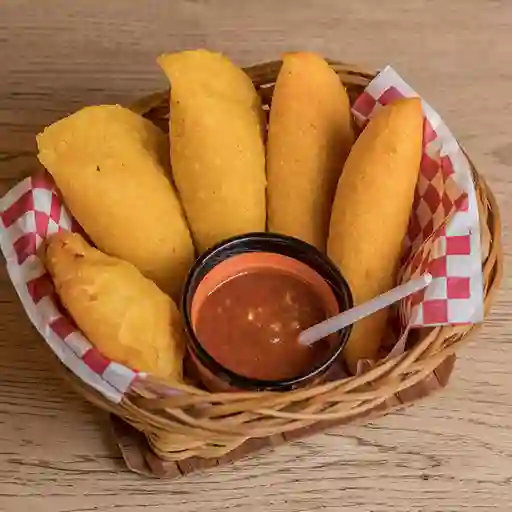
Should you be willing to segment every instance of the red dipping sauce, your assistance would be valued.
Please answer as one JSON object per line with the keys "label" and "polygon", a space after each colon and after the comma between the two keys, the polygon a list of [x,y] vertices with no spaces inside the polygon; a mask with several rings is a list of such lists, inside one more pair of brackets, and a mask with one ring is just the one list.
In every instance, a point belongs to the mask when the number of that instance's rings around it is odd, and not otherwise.
{"label": "red dipping sauce", "polygon": [[207,296],[198,314],[195,324],[195,333],[200,343],[217,362],[236,373],[253,379],[270,380],[290,379],[304,374],[316,364],[324,360],[330,351],[329,340],[322,340],[310,346],[299,345],[297,338],[301,331],[327,318],[325,306],[313,287],[295,276],[274,270],[263,270],[250,272],[236,276],[223,283]]}
{"label": "red dipping sauce", "polygon": [[229,258],[210,271],[199,285],[194,296],[191,311],[192,326],[196,338],[208,355],[224,368],[240,376],[261,381],[286,381],[306,375],[328,359],[339,342],[339,338],[332,336],[308,346],[299,345],[298,336],[301,331],[337,313],[340,308],[329,286],[321,276],[305,264],[286,256],[268,253],[248,253]]}

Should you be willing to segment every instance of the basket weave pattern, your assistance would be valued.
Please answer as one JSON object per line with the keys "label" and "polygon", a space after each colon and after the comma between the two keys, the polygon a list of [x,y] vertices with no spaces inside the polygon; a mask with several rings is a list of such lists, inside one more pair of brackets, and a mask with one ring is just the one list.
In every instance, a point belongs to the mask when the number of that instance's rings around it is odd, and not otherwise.
{"label": "basket weave pattern", "polygon": [[[390,411],[392,403],[401,403],[396,397],[426,380],[467,341],[469,333],[477,326],[444,326],[417,331],[415,335],[418,339],[407,351],[396,357],[382,360],[366,373],[313,387],[282,393],[258,392],[212,393],[187,385],[173,386],[182,392],[166,398],[157,397],[158,382],[151,380],[137,383],[129,394],[117,405],[109,402],[65,369],[65,375],[79,392],[96,405],[122,418],[146,435],[154,451],[162,460],[181,461],[190,457],[217,458],[224,456],[250,439],[272,436],[324,424],[345,423],[369,415],[376,416]],[[486,315],[501,277],[502,257],[499,211],[492,193],[483,179],[472,166],[481,220],[482,254]],[[269,106],[275,80],[280,68],[280,62],[270,62],[245,69],[260,93],[265,109]],[[347,65],[330,61],[331,65],[345,85],[353,102],[375,75],[354,65]],[[164,129],[168,130],[168,92],[164,91],[143,99],[132,108]]]}

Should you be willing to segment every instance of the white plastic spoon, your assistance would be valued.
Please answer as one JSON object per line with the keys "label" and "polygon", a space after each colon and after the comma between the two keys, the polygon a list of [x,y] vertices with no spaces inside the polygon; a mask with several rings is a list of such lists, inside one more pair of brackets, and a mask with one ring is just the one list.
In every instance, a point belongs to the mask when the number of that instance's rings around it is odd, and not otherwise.
{"label": "white plastic spoon", "polygon": [[420,277],[392,289],[369,301],[338,314],[304,330],[300,333],[298,338],[300,344],[308,346],[384,308],[428,286],[432,280],[432,274],[426,273]]}

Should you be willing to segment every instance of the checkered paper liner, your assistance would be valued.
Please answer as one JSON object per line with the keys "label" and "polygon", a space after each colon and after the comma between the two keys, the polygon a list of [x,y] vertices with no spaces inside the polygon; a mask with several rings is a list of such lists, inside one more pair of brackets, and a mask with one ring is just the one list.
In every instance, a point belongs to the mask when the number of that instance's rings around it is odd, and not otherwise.
{"label": "checkered paper liner", "polygon": [[[400,311],[406,327],[445,323],[476,322],[482,320],[483,302],[478,215],[475,193],[468,162],[451,134],[434,110],[424,102],[425,122],[425,148],[415,202],[415,208],[405,246],[406,258],[402,280],[415,276],[428,269],[436,278],[423,295],[416,295],[413,300],[404,302]],[[49,234],[62,230],[80,231],[80,227],[69,214],[51,178],[46,174],[38,174],[19,183],[0,199],[0,242],[9,275],[31,321],[63,364],[84,382],[101,393],[112,402],[119,403],[126,392],[135,381],[145,385],[145,375],[107,359],[92,346],[61,308],[51,280],[37,254],[41,244]],[[353,111],[358,123],[363,124],[383,105],[396,98],[417,95],[389,66],[372,81],[355,103]],[[171,388],[159,390],[161,394],[174,393]]]}
{"label": "checkered paper liner", "polygon": [[[399,309],[402,327],[423,327],[439,325],[476,323],[483,321],[483,284],[478,209],[470,165],[465,155],[454,137],[435,110],[422,99],[424,118],[423,151],[419,177],[416,189],[413,209],[404,246],[404,260],[399,280],[403,282],[429,271],[433,277],[432,283],[424,290],[403,301]],[[383,106],[399,98],[419,96],[389,65],[373,80],[355,102],[352,112],[361,127]]]}
{"label": "checkered paper liner", "polygon": [[0,201],[0,216],[2,224],[0,234],[0,244],[6,260],[8,273],[30,319],[52,350],[66,367],[85,382],[101,393],[112,402],[119,403],[127,389],[139,374],[124,366],[106,359],[98,350],[93,347],[59,306],[52,281],[38,256],[38,251],[44,239],[49,235],[61,230],[80,231],[80,227],[70,215],[49,176],[43,173],[27,178],[9,191]]}

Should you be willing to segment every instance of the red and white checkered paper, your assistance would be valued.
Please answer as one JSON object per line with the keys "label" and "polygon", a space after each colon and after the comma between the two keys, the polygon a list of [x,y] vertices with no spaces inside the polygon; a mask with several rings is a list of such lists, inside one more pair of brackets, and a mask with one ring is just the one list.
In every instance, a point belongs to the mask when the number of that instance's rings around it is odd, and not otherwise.
{"label": "red and white checkered paper", "polygon": [[[402,302],[400,309],[400,315],[404,326],[417,327],[451,324],[477,323],[483,320],[483,289],[480,232],[476,195],[469,162],[452,134],[432,107],[422,99],[424,118],[423,154],[413,209],[404,248],[404,263],[400,280],[404,282],[427,271],[433,275],[433,281],[427,289]],[[399,98],[419,96],[391,67],[386,67],[369,85],[356,101],[353,107],[353,113],[361,126],[383,106]]]}
{"label": "red and white checkered paper", "polygon": [[26,179],[14,187],[0,200],[0,216],[1,220],[0,243],[6,260],[8,273],[31,321],[63,364],[84,381],[117,404],[138,374],[127,367],[106,359],[89,342],[70,319],[61,310],[55,294],[52,281],[38,256],[37,252],[42,242],[49,234],[62,230],[78,231],[79,227],[67,210],[56,190],[52,178],[45,174],[41,174]]}
{"label": "red and white checkered paper", "polygon": [[[478,211],[468,162],[454,138],[437,114],[427,103],[423,102],[425,117],[425,147],[413,214],[405,249],[406,257],[402,281],[428,270],[436,277],[424,294],[416,295],[413,301],[405,301],[400,311],[407,327],[454,323],[479,322],[483,316],[483,301]],[[30,319],[56,355],[69,370],[113,402],[119,402],[134,380],[145,375],[106,359],[96,350],[61,309],[51,280],[38,256],[38,249],[46,236],[59,230],[79,231],[79,226],[71,217],[57,191],[51,178],[46,173],[25,179],[0,199],[0,244],[6,260],[8,273]],[[353,110],[357,120],[362,124],[381,106],[398,97],[418,95],[389,67],[376,77],[355,103]],[[162,394],[170,393],[171,389],[161,389]]]}

